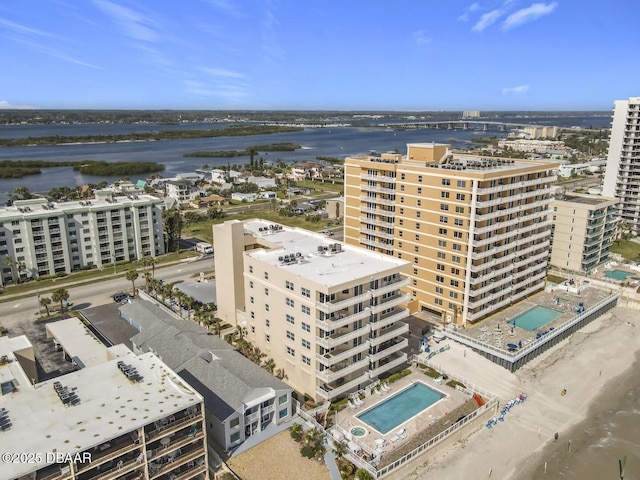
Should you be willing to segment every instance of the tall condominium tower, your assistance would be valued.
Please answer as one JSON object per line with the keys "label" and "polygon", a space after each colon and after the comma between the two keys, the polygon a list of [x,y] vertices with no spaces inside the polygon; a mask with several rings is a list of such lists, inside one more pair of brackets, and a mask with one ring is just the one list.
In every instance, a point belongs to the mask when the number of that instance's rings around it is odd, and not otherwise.
{"label": "tall condominium tower", "polygon": [[451,154],[448,144],[409,144],[406,156],[394,153],[345,159],[345,242],[410,261],[412,266],[408,273],[412,280],[407,290],[413,300],[408,304],[411,311],[426,310],[440,317],[443,322],[463,324],[481,319],[544,288],[551,233],[550,206],[556,165],[552,162],[486,158]]}
{"label": "tall condominium tower", "polygon": [[627,100],[615,101],[610,141],[602,195],[610,197],[615,197],[619,200],[618,207],[621,222],[629,224],[633,230],[638,231],[640,223],[640,97],[632,97]]}

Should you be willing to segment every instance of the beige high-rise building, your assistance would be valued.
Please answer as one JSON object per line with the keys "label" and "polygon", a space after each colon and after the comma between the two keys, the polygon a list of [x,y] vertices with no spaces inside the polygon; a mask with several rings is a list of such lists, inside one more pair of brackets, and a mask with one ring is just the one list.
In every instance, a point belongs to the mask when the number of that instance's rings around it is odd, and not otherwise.
{"label": "beige high-rise building", "polygon": [[486,158],[452,154],[447,144],[409,144],[405,155],[395,153],[349,158],[345,162],[345,242],[410,261],[412,265],[410,286],[406,290],[412,296],[411,311],[425,310],[439,317],[443,322],[462,324],[479,320],[544,288],[551,233],[550,204],[553,199],[551,184],[557,179],[553,171],[558,165],[550,162]]}
{"label": "beige high-rise building", "polygon": [[610,248],[613,243],[617,229],[618,219],[616,206],[617,200],[613,198],[575,194],[566,195],[558,195],[553,203],[553,234],[550,264],[560,268],[583,273],[588,273],[609,260]]}
{"label": "beige high-rise building", "polygon": [[[289,385],[317,400],[333,400],[365,387],[385,373],[400,368],[407,362],[408,324],[402,321],[410,314],[404,306],[410,298],[400,290],[410,282],[402,273],[409,268],[408,262],[357,247],[335,242],[324,235],[271,223],[264,220],[238,221],[233,220],[213,227],[216,249],[215,265],[218,282],[218,308],[221,318],[245,327],[248,340],[275,363],[275,370],[282,370]],[[232,292],[240,288],[243,294]]]}

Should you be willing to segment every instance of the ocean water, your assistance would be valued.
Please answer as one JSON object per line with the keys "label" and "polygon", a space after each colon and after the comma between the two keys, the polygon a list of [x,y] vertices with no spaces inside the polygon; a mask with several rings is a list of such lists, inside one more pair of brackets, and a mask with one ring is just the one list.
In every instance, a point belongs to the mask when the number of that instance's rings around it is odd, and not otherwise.
{"label": "ocean water", "polygon": [[[627,457],[624,479],[631,480],[640,480],[640,373],[640,361],[636,361],[632,367],[616,380],[608,383],[590,410],[588,418],[568,432],[561,435],[557,443],[553,443],[546,448],[532,466],[518,476],[516,480],[547,480],[552,479],[575,480],[600,480],[620,478],[619,461]],[[571,440],[571,454],[569,454],[569,440]]]}

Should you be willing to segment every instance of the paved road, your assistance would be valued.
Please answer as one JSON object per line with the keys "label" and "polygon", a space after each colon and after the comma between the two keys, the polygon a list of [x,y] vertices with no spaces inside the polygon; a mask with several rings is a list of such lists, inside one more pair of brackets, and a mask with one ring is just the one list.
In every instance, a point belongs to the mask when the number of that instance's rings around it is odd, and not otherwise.
{"label": "paved road", "polygon": [[[131,289],[131,283],[123,277],[109,279],[107,274],[102,280],[88,285],[66,287],[70,294],[69,301],[74,303],[74,308],[80,310],[113,302],[112,295],[116,292]],[[191,259],[165,267],[156,267],[155,272],[156,278],[171,283],[192,278],[201,272],[213,269],[213,256],[207,256],[202,258]],[[35,292],[32,297],[25,298],[0,304],[0,321],[2,325],[11,331],[11,327],[28,320],[34,320],[38,314],[38,299]],[[135,282],[138,286],[143,284],[144,280],[140,278]]]}

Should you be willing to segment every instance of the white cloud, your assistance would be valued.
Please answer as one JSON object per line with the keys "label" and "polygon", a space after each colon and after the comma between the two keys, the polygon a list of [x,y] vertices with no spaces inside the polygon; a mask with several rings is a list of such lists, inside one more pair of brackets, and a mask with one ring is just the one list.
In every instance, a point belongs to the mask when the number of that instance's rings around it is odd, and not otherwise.
{"label": "white cloud", "polygon": [[120,27],[123,31],[125,35],[133,39],[149,42],[153,42],[157,41],[159,37],[156,31],[153,27],[153,23],[146,14],[139,13],[131,9],[106,0],[94,0],[94,4],[113,19]]}
{"label": "white cloud", "polygon": [[502,88],[502,94],[505,95],[512,94],[516,95],[524,93],[529,90],[529,85],[518,85],[520,86],[512,87],[508,87]]}
{"label": "white cloud", "polygon": [[38,36],[47,37],[53,38],[55,36],[43,30],[36,29],[19,24],[2,18],[0,18],[0,26],[6,27],[16,33],[24,35]]}
{"label": "white cloud", "polygon": [[217,77],[242,78],[246,77],[242,73],[220,68],[210,68],[206,67],[201,70],[210,75]]}
{"label": "white cloud", "polygon": [[474,4],[470,5],[464,13],[458,17],[458,21],[465,21],[465,22],[469,20],[469,14],[474,11],[478,10],[481,6],[477,3],[472,3]]}
{"label": "white cloud", "polygon": [[472,31],[481,32],[488,27],[497,21],[503,14],[503,13],[500,9],[496,9],[482,15],[477,23],[472,27]]}
{"label": "white cloud", "polygon": [[0,109],[31,109],[35,108],[35,107],[28,105],[14,105],[4,100],[0,100]]}
{"label": "white cloud", "polygon": [[428,37],[425,33],[424,30],[420,30],[413,32],[412,36],[417,45],[426,45],[432,42],[432,38]]}
{"label": "white cloud", "polygon": [[542,3],[535,3],[526,8],[521,9],[508,16],[503,23],[502,28],[504,30],[508,30],[532,21],[536,20],[541,17],[552,13],[558,5],[556,1],[548,4]]}

